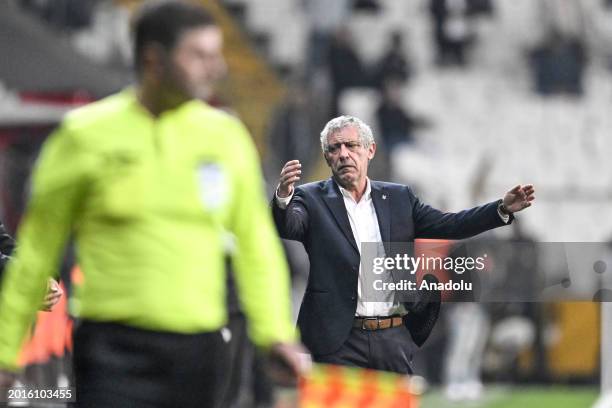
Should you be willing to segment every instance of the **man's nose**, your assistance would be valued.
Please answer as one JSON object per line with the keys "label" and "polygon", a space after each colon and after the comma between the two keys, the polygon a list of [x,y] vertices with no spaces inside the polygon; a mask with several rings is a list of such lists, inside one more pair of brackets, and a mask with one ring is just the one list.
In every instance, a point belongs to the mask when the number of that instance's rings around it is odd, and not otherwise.
{"label": "man's nose", "polygon": [[349,157],[348,152],[349,154],[349,150],[343,142],[340,146],[339,155],[342,158],[347,158]]}

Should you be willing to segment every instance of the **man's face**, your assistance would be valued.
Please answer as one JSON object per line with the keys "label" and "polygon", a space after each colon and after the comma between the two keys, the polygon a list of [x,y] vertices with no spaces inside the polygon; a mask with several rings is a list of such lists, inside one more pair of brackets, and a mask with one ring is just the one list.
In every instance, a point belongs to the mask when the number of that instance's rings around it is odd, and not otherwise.
{"label": "man's face", "polygon": [[215,26],[208,26],[190,29],[182,33],[169,55],[169,59],[164,75],[166,84],[174,88],[176,92],[190,99],[192,98],[206,100],[212,95],[214,84],[225,75],[227,68],[222,52],[223,40],[221,30]]}
{"label": "man's face", "polygon": [[367,176],[368,162],[374,157],[376,146],[373,142],[367,149],[363,146],[356,127],[349,126],[328,136],[328,152],[325,153],[325,158],[332,171],[334,178],[340,186],[348,190],[359,188]]}

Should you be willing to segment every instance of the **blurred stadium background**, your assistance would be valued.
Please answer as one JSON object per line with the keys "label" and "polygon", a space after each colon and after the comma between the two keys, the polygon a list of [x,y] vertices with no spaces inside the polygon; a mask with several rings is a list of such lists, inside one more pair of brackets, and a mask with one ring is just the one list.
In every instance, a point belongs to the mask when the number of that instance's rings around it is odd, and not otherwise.
{"label": "blurred stadium background", "polygon": [[[337,113],[354,114],[372,125],[379,142],[378,158],[373,161],[372,177],[413,185],[424,200],[442,209],[454,210],[497,197],[511,185],[527,181],[537,185],[537,205],[520,217],[520,228],[490,238],[500,240],[609,243],[612,239],[612,114],[612,0],[201,0],[216,16],[226,34],[226,55],[231,72],[210,103],[237,113],[249,127],[261,153],[271,193],[283,162],[296,158],[302,160],[307,181],[328,176],[319,152],[318,133],[325,122]],[[612,353],[602,353],[600,304],[568,302],[526,305],[504,304],[447,306],[446,316],[462,315],[459,325],[444,317],[414,364],[429,384],[422,407],[593,407],[602,387],[612,389],[611,365]],[[141,0],[5,0],[0,3],[0,208],[3,222],[14,232],[27,196],[27,177],[40,145],[68,110],[115,92],[132,82],[129,15]],[[71,324],[62,309],[35,343],[25,350],[23,360],[31,365],[23,381],[49,384],[69,381],[70,371],[65,351],[71,346],[66,334]],[[293,269],[296,308],[301,300],[306,264],[301,247],[287,241],[286,247]],[[452,379],[455,370],[470,372],[471,384],[456,384]],[[255,406],[258,390],[248,392],[241,406]],[[64,274],[74,272],[68,254]],[[602,279],[612,282],[610,267]],[[245,373],[245,383],[256,382]]]}

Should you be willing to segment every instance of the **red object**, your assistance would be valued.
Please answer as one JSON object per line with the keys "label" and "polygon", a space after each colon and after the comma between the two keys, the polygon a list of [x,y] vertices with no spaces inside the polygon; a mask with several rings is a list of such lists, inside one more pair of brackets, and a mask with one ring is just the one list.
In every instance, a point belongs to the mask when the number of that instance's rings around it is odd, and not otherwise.
{"label": "red object", "polygon": [[46,93],[22,91],[19,94],[21,100],[26,103],[32,103],[67,106],[81,106],[93,102],[95,99],[90,94],[85,91],[76,91],[68,93],[64,92],[60,93],[52,93],[44,92]]}

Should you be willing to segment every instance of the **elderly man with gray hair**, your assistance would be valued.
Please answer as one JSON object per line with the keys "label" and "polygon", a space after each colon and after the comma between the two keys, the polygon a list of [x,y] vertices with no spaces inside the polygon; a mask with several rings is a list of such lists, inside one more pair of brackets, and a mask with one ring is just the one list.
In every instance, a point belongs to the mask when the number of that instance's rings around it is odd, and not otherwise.
{"label": "elderly man with gray hair", "polygon": [[376,144],[370,127],[357,117],[341,116],[330,120],[321,133],[321,144],[324,157],[332,173],[332,178],[295,187],[301,173],[301,164],[295,159],[284,164],[272,206],[273,216],[281,237],[302,242],[309,256],[310,272],[297,323],[304,342],[317,362],[355,366],[407,374],[412,374],[411,360],[416,348],[425,342],[437,319],[439,308],[439,292],[426,292],[408,303],[393,298],[386,302],[375,301],[364,295],[367,276],[361,265],[363,243],[376,243],[385,248],[387,257],[392,256],[389,243],[411,243],[418,238],[463,239],[494,228],[510,224],[514,213],[530,206],[535,197],[533,185],[515,186],[501,199],[457,213],[445,213],[422,203],[408,186],[371,180],[367,176],[369,163],[375,156]]}

